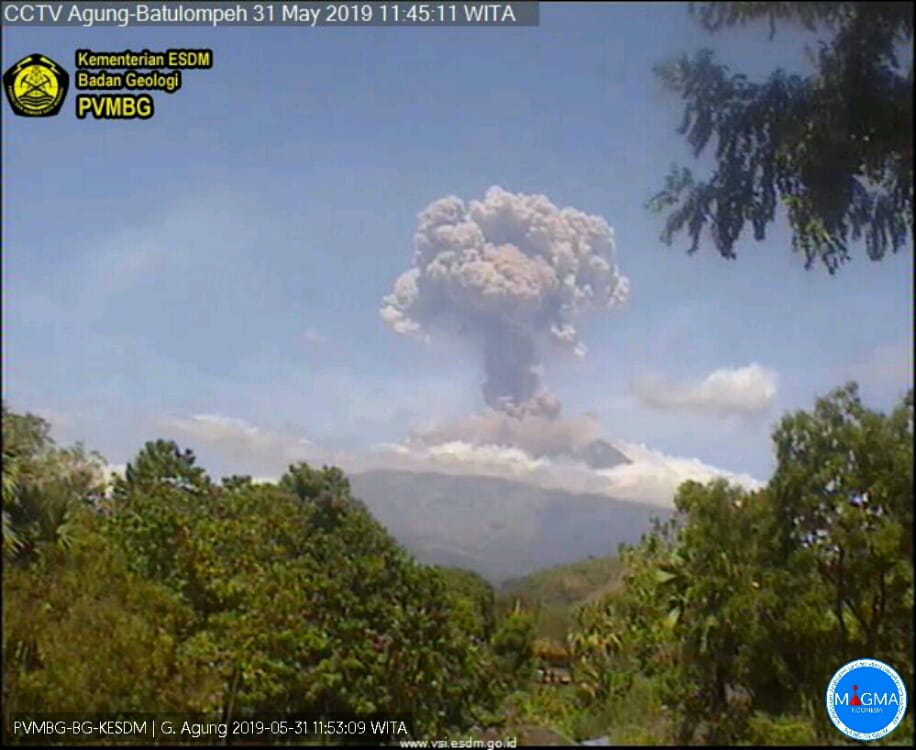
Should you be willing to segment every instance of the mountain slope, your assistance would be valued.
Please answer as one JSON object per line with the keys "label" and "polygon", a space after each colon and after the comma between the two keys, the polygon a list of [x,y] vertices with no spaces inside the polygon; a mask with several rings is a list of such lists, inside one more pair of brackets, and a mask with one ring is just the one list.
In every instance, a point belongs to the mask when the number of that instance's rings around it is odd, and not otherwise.
{"label": "mountain slope", "polygon": [[498,478],[377,470],[351,476],[354,494],[362,499],[376,518],[409,550],[423,562],[460,567],[478,572],[494,583],[553,566],[580,561],[590,556],[614,555],[620,542],[633,543],[649,528],[653,517],[667,517],[671,512],[657,506],[617,500],[600,495],[576,494],[542,488]]}

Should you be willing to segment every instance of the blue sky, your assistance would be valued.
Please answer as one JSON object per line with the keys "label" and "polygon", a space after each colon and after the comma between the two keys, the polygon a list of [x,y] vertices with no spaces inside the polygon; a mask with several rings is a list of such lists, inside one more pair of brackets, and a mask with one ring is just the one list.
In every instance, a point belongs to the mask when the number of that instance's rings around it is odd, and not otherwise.
{"label": "blue sky", "polygon": [[[860,256],[837,276],[802,269],[784,225],[772,228],[765,243],[740,243],[737,261],[727,263],[706,246],[694,257],[658,242],[661,221],[643,207],[673,162],[692,163],[678,134],[679,104],[653,79],[651,65],[705,45],[750,74],[805,66],[799,37],[758,28],[707,35],[689,20],[683,4],[542,4],[540,27],[517,29],[39,29],[3,28],[4,67],[38,50],[72,70],[74,50],[213,48],[213,69],[186,72],[180,92],[155,94],[157,114],[149,121],[76,120],[71,97],[60,116],[43,120],[18,119],[3,107],[3,394],[12,408],[45,414],[63,442],[80,439],[115,463],[126,462],[148,438],[174,435],[193,446],[213,472],[273,470],[232,429],[280,452],[302,437],[327,450],[356,451],[399,440],[419,425],[456,419],[482,408],[480,358],[447,340],[424,346],[392,332],[377,315],[382,299],[411,261],[416,214],[443,195],[480,199],[490,186],[547,196],[556,204],[603,216],[615,230],[618,263],[632,289],[623,309],[582,319],[578,328],[590,352],[584,360],[547,359],[545,380],[570,414],[595,413],[605,436],[765,479],[771,470],[770,430],[785,410],[809,407],[816,396],[855,376],[870,404],[889,409],[912,380],[913,251],[873,264]],[[706,409],[702,381],[713,373],[756,365],[774,387],[763,406],[738,414]],[[219,434],[183,429],[196,414],[224,420]],[[645,397],[653,389],[683,394],[681,402]]]}

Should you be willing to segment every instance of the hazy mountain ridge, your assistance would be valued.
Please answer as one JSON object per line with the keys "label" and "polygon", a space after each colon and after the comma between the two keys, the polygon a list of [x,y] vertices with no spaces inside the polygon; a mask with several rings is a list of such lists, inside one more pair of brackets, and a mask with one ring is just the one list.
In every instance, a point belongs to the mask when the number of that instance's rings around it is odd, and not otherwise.
{"label": "hazy mountain ridge", "polygon": [[353,492],[405,547],[423,562],[462,567],[479,573],[495,583],[554,566],[577,562],[591,556],[615,555],[620,542],[634,543],[650,528],[652,517],[666,518],[672,512],[656,505],[618,500],[601,495],[568,493],[498,478],[384,470],[375,470],[351,476]]}

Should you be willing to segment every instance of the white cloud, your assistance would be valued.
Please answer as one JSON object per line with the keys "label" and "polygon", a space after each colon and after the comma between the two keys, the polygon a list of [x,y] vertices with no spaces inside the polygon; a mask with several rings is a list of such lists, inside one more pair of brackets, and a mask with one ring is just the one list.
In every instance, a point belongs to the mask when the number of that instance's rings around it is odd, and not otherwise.
{"label": "white cloud", "polygon": [[730,472],[707,464],[695,458],[674,457],[652,450],[641,444],[619,442],[613,445],[630,459],[631,463],[618,466],[601,472],[608,480],[607,494],[632,499],[640,499],[650,502],[660,502],[667,498],[669,503],[679,485],[688,480],[707,482],[717,478],[724,478],[749,490],[760,488],[764,483],[747,474]]}
{"label": "white cloud", "polygon": [[610,440],[612,446],[625,455],[631,462],[608,469],[591,469],[581,462],[560,460],[546,457],[534,458],[521,449],[491,445],[476,445],[460,441],[454,441],[433,446],[397,444],[380,445],[371,453],[359,458],[363,469],[380,468],[498,477],[531,484],[544,488],[585,493],[601,494],[621,500],[639,501],[670,508],[678,486],[688,480],[705,482],[718,477],[723,477],[748,489],[757,489],[762,483],[749,475],[730,472],[708,465],[697,459],[673,457],[650,450],[642,445]]}
{"label": "white cloud", "polygon": [[216,415],[198,415],[187,418],[169,418],[161,423],[183,438],[195,441],[195,446],[212,448],[239,468],[240,472],[256,471],[263,477],[277,476],[292,462],[303,460],[316,464],[333,464],[353,473],[376,469],[384,469],[504,478],[550,489],[606,495],[621,500],[639,501],[670,507],[678,486],[686,480],[707,481],[717,477],[724,477],[749,489],[759,487],[761,482],[745,474],[736,474],[708,465],[697,459],[674,457],[653,451],[640,444],[609,441],[632,462],[607,469],[592,469],[580,461],[543,456],[535,457],[521,448],[453,440],[432,444],[416,441],[381,444],[361,453],[325,451],[294,435],[257,428],[242,420]]}
{"label": "white cloud", "polygon": [[176,439],[192,441],[192,447],[203,446],[216,450],[220,456],[239,466],[239,472],[257,470],[269,472],[284,469],[290,463],[307,460],[315,460],[316,451],[312,443],[305,438],[286,433],[262,429],[240,419],[219,415],[202,414],[188,417],[166,417],[159,420],[160,427]]}
{"label": "white cloud", "polygon": [[673,381],[656,374],[645,375],[634,380],[631,386],[632,392],[642,404],[652,409],[670,411],[692,411],[721,416],[759,414],[768,410],[773,404],[777,391],[778,378],[775,371],[753,363],[747,366],[738,368],[721,368],[712,372],[700,381]]}

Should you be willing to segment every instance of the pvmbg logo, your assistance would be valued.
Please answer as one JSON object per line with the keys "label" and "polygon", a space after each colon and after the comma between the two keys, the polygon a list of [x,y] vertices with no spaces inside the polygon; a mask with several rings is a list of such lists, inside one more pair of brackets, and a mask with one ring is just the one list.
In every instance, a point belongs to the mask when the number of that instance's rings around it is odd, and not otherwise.
{"label": "pvmbg logo", "polygon": [[873,741],[886,736],[896,729],[906,715],[907,697],[905,685],[897,672],[885,663],[871,659],[859,659],[846,664],[835,673],[828,686],[826,694],[826,708],[831,720],[840,732],[853,739],[861,741]]}
{"label": "pvmbg logo", "polygon": [[19,116],[34,117],[50,117],[58,114],[62,108],[69,84],[69,74],[51,59],[39,53],[35,53],[25,57],[7,70],[3,76],[3,86],[13,112]]}

